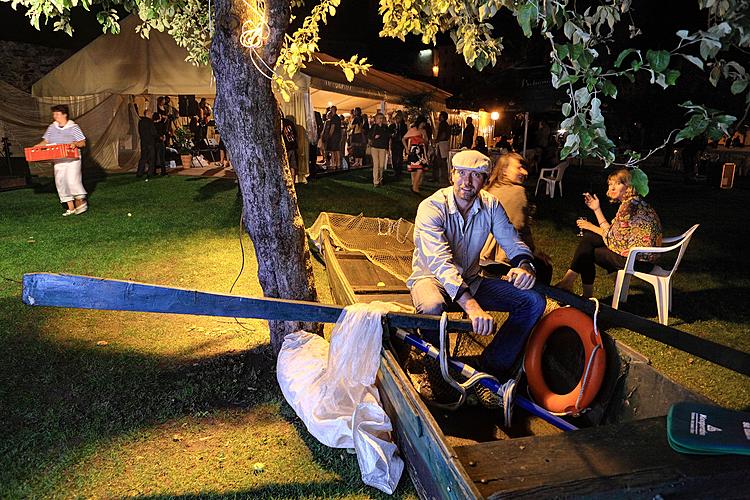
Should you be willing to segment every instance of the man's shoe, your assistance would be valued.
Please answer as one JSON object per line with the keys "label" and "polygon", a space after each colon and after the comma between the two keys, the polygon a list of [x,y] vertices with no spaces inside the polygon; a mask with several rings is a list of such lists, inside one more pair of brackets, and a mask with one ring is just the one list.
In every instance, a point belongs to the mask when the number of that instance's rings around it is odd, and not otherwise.
{"label": "man's shoe", "polygon": [[[458,401],[460,396],[459,392],[454,388],[443,378],[438,361],[429,357],[425,356],[423,360],[423,364],[426,377],[420,388],[420,394],[426,399],[442,404],[454,403]],[[449,368],[449,375],[459,382],[463,382],[464,378],[457,370]]]}

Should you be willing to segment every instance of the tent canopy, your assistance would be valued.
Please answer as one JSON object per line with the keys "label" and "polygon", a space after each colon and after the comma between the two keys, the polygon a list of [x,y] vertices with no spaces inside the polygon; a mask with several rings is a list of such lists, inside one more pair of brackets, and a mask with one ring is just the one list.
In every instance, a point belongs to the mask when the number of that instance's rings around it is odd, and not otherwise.
{"label": "tent canopy", "polygon": [[[210,67],[193,65],[184,61],[187,54],[167,33],[152,30],[147,40],[134,30],[140,21],[135,15],[122,20],[120,35],[103,34],[35,83],[32,88],[33,96],[75,96],[99,94],[154,95],[189,95],[210,96],[215,94],[215,86]],[[338,59],[318,52],[317,58],[308,63],[297,80],[306,79],[308,84],[299,86],[377,101],[401,103],[406,99],[424,96],[441,108],[450,94],[429,84],[370,68],[365,75],[357,75],[353,82],[348,82],[340,69],[330,64]],[[315,108],[322,107],[321,102],[312,103]],[[324,96],[326,102],[335,100]]]}

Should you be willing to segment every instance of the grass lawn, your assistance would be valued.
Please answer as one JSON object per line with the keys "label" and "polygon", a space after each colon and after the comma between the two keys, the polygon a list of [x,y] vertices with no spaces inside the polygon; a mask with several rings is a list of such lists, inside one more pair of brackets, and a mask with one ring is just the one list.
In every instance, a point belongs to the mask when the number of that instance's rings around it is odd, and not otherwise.
{"label": "grass lawn", "polygon": [[[238,227],[240,208],[235,185],[228,181],[171,176],[144,182],[123,174],[100,181],[91,194],[91,209],[85,216],[62,218],[53,185],[45,178],[36,189],[0,193],[0,340],[0,497],[215,496],[365,498],[385,496],[361,483],[355,458],[344,451],[324,448],[308,435],[276,387],[274,363],[264,322],[149,314],[28,308],[21,304],[19,279],[28,271],[67,272],[227,292],[241,266]],[[666,173],[652,174],[652,201],[661,215],[667,236],[681,232],[697,221],[702,224],[688,250],[676,282],[672,326],[750,352],[750,313],[745,309],[750,276],[742,251],[746,229],[741,226],[750,200],[750,190],[743,187],[729,191],[684,185]],[[369,170],[320,179],[298,188],[301,210],[308,226],[322,210],[412,219],[420,199],[410,192],[407,180],[375,190],[371,185]],[[679,381],[727,407],[750,409],[750,385],[748,379],[625,331],[609,332],[645,353],[655,365]],[[535,238],[555,261],[555,280],[563,274],[576,243],[574,219],[586,212],[577,193],[604,185],[594,168],[570,168],[565,178],[566,198],[540,201],[536,215]],[[636,284],[624,309],[649,317],[657,316],[652,291]],[[234,293],[260,296],[252,250],[245,236],[246,267]],[[597,296],[610,298],[614,280],[605,276],[597,281]],[[322,267],[315,266],[322,301],[330,301]],[[416,497],[405,475],[395,497]]]}

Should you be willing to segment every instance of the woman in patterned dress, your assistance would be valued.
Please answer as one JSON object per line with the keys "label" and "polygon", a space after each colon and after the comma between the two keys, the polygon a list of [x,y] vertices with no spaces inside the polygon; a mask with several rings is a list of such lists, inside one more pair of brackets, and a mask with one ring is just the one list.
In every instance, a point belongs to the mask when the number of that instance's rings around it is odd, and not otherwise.
{"label": "woman in patterned dress", "polygon": [[427,119],[423,116],[419,116],[413,125],[407,131],[402,140],[404,148],[407,153],[407,158],[408,164],[407,169],[411,175],[411,188],[412,192],[419,194],[424,171],[428,168],[428,159],[427,154],[429,142],[429,136],[427,132],[426,125]]}
{"label": "woman in patterned dress", "polygon": [[[584,193],[584,202],[594,212],[598,225],[584,220],[578,220],[577,224],[584,232],[569,268],[563,278],[556,286],[563,289],[571,290],[578,276],[581,276],[584,297],[592,297],[596,263],[610,273],[624,268],[629,251],[634,247],[649,247],[660,246],[662,238],[662,229],[660,220],[654,209],[646,203],[643,197],[648,193],[648,185],[646,176],[639,168],[618,170],[609,175],[607,195],[612,203],[621,203],[618,211],[611,223],[607,222],[601,210],[599,201],[596,195]],[[639,254],[635,264],[635,270],[643,272],[650,272],[658,254]]]}

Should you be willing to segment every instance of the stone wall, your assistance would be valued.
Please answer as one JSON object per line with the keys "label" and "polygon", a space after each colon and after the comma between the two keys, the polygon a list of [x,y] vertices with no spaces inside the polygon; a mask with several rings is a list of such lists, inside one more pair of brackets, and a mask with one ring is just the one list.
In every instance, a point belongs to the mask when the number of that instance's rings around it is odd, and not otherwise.
{"label": "stone wall", "polygon": [[0,80],[24,91],[30,92],[32,84],[60,64],[74,53],[74,50],[51,48],[34,44],[10,41],[0,41]]}

